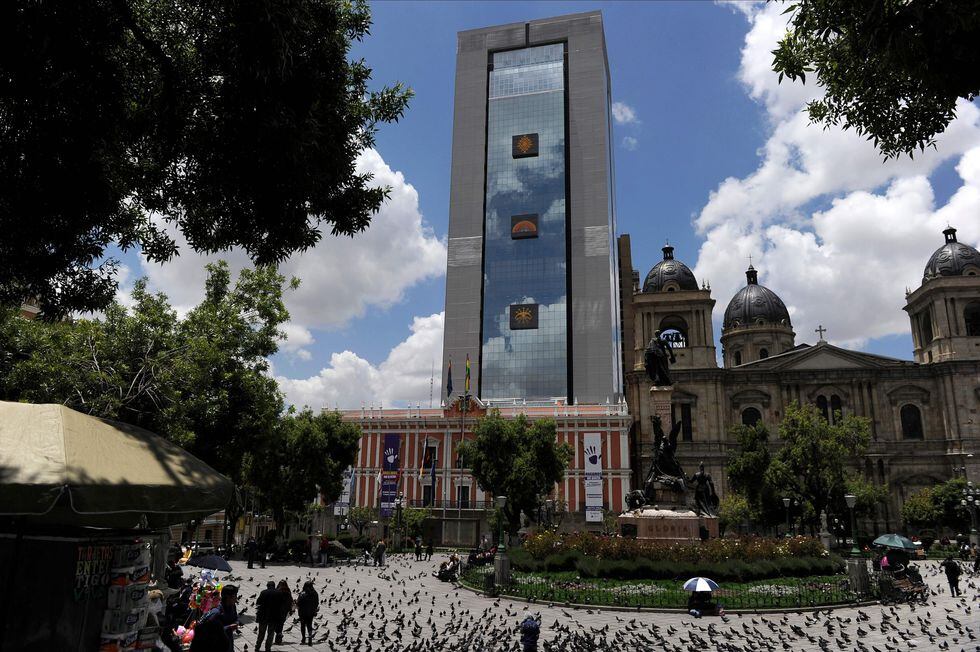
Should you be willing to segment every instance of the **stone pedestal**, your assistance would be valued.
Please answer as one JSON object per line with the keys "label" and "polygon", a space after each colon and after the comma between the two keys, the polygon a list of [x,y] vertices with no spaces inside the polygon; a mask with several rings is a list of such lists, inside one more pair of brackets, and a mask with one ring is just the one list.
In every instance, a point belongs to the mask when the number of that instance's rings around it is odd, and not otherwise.
{"label": "stone pedestal", "polygon": [[703,527],[708,538],[717,538],[719,534],[718,517],[700,517],[693,511],[683,506],[675,506],[671,507],[656,505],[621,514],[618,518],[620,535],[645,540],[653,540],[669,542],[689,542],[701,540]]}
{"label": "stone pedestal", "polygon": [[509,557],[507,556],[505,552],[499,552],[495,555],[494,564],[496,582],[498,586],[504,586],[509,584],[511,580],[511,569]]}
{"label": "stone pedestal", "polygon": [[654,386],[649,389],[651,404],[651,416],[660,416],[665,431],[669,431],[672,424],[672,398],[673,386]]}

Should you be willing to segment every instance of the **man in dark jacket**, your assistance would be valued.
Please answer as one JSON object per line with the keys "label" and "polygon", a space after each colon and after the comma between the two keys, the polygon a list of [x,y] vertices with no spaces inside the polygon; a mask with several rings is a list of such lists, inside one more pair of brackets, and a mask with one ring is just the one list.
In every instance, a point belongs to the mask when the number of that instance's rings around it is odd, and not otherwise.
{"label": "man in dark jacket", "polygon": [[258,625],[258,640],[255,647],[256,652],[261,651],[265,639],[265,650],[270,652],[275,635],[275,624],[278,614],[281,597],[280,592],[276,590],[274,582],[268,581],[266,589],[259,594],[256,604],[256,621]]}
{"label": "man in dark jacket", "polygon": [[521,634],[520,641],[524,652],[536,652],[540,630],[540,620],[530,615],[529,614],[519,626],[519,629]]}
{"label": "man in dark jacket", "polygon": [[253,537],[250,537],[248,541],[245,545],[245,549],[248,565],[248,569],[253,569],[255,557],[258,551],[258,545]]}
{"label": "man in dark jacket", "polygon": [[946,574],[952,596],[956,597],[962,595],[958,586],[960,571],[959,564],[950,555],[942,562],[941,566]]}
{"label": "man in dark jacket", "polygon": [[301,644],[313,645],[313,627],[312,622],[317,612],[319,604],[319,599],[311,581],[306,581],[296,601],[296,606],[301,626]]}

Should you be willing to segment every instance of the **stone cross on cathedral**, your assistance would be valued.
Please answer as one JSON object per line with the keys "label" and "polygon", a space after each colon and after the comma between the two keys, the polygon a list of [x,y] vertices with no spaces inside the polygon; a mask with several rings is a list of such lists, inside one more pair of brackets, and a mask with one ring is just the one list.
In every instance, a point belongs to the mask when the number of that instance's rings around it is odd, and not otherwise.
{"label": "stone cross on cathedral", "polygon": [[822,325],[818,325],[818,328],[814,330],[819,336],[820,341],[824,341],[824,333],[828,331]]}

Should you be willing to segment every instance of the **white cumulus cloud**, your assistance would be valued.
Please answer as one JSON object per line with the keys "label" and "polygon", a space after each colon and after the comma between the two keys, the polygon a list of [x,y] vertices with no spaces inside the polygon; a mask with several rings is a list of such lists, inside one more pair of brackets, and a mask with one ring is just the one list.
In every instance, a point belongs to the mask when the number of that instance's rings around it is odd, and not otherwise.
{"label": "white cumulus cloud", "polygon": [[638,123],[639,121],[634,108],[623,102],[612,102],[612,114],[616,124],[625,124]]}
{"label": "white cumulus cloud", "polygon": [[[815,86],[777,80],[771,69],[772,51],[787,27],[783,4],[772,3],[744,12],[751,26],[744,43],[738,75],[749,95],[765,109],[771,127],[756,170],[742,178],[727,178],[717,187],[694,222],[703,239],[695,271],[698,278],[709,279],[717,301],[716,327],[731,295],[746,282],[743,273],[749,254],[760,271],[760,282],[777,292],[789,308],[799,342],[816,340],[812,330],[820,323],[829,328],[828,340],[851,346],[862,347],[869,338],[908,333],[908,320],[903,310],[906,287],[918,287],[927,257],[943,242],[941,232],[948,222],[959,228],[960,240],[976,244],[980,237],[980,108],[963,100],[957,106],[957,117],[937,140],[937,149],[885,162],[871,143],[850,131],[810,124],[803,106],[821,92]],[[929,177],[942,162],[958,160],[957,171],[963,183],[947,203],[937,207]]]}
{"label": "white cumulus cloud", "polygon": [[358,408],[364,405],[382,405],[388,407],[403,405],[428,405],[430,393],[430,375],[434,369],[435,376],[433,390],[434,401],[439,401],[441,370],[444,312],[424,317],[415,317],[410,327],[411,334],[391,350],[385,360],[376,366],[350,350],[332,354],[329,363],[315,375],[304,379],[292,379],[277,375],[276,378],[289,403],[298,407],[309,406],[315,410],[322,408]]}
{"label": "white cumulus cloud", "polygon": [[637,149],[639,144],[637,139],[633,137],[629,136],[625,136],[622,140],[622,146],[629,151],[633,151]]}
{"label": "white cumulus cloud", "polygon": [[[306,360],[309,353],[304,349],[315,341],[310,329],[342,327],[353,319],[363,316],[369,307],[385,308],[401,301],[406,290],[418,283],[444,274],[446,267],[446,242],[435,235],[420,213],[418,193],[401,172],[392,170],[377,151],[370,149],[361,153],[356,164],[357,173],[373,173],[373,184],[391,187],[390,197],[373,217],[369,228],[352,238],[331,236],[327,231],[316,247],[293,256],[279,266],[281,273],[288,278],[295,276],[302,280],[299,290],[286,292],[286,302],[292,321],[284,330],[289,338],[282,348]],[[178,234],[174,234],[181,246],[181,255],[162,266],[142,261],[142,272],[147,275],[152,288],[166,293],[179,311],[185,311],[199,302],[203,296],[206,263],[226,259],[234,272],[251,264],[245,253],[238,249],[205,256],[193,252]]]}

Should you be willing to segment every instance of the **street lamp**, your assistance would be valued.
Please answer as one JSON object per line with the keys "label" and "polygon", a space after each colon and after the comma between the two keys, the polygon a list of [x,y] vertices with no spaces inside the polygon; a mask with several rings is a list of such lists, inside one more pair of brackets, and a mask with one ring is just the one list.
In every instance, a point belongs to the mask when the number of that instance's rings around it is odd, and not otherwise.
{"label": "street lamp", "polygon": [[495,498],[496,506],[498,510],[498,553],[503,553],[506,549],[503,532],[503,511],[506,505],[507,499],[506,495],[500,495]]}
{"label": "street lamp", "polygon": [[783,497],[782,501],[786,510],[786,536],[789,537],[790,535],[790,514],[789,507],[790,509],[791,499],[788,497]]}
{"label": "street lamp", "polygon": [[856,522],[854,510],[857,497],[852,494],[846,494],[844,497],[850,513],[851,521],[851,527],[852,547],[849,553],[853,556],[861,555],[861,551],[857,543],[856,532]]}
{"label": "street lamp", "polygon": [[980,489],[974,488],[973,481],[967,482],[967,488],[962,491],[964,497],[961,501],[961,505],[969,511],[971,519],[970,542],[974,544],[980,543],[976,526],[977,522],[977,511],[980,506]]}
{"label": "street lamp", "polygon": [[401,532],[402,526],[402,512],[404,497],[403,492],[399,492],[395,502],[396,514],[396,525],[395,529],[397,534],[398,539],[396,547],[396,550],[400,552],[403,538],[403,533]]}

